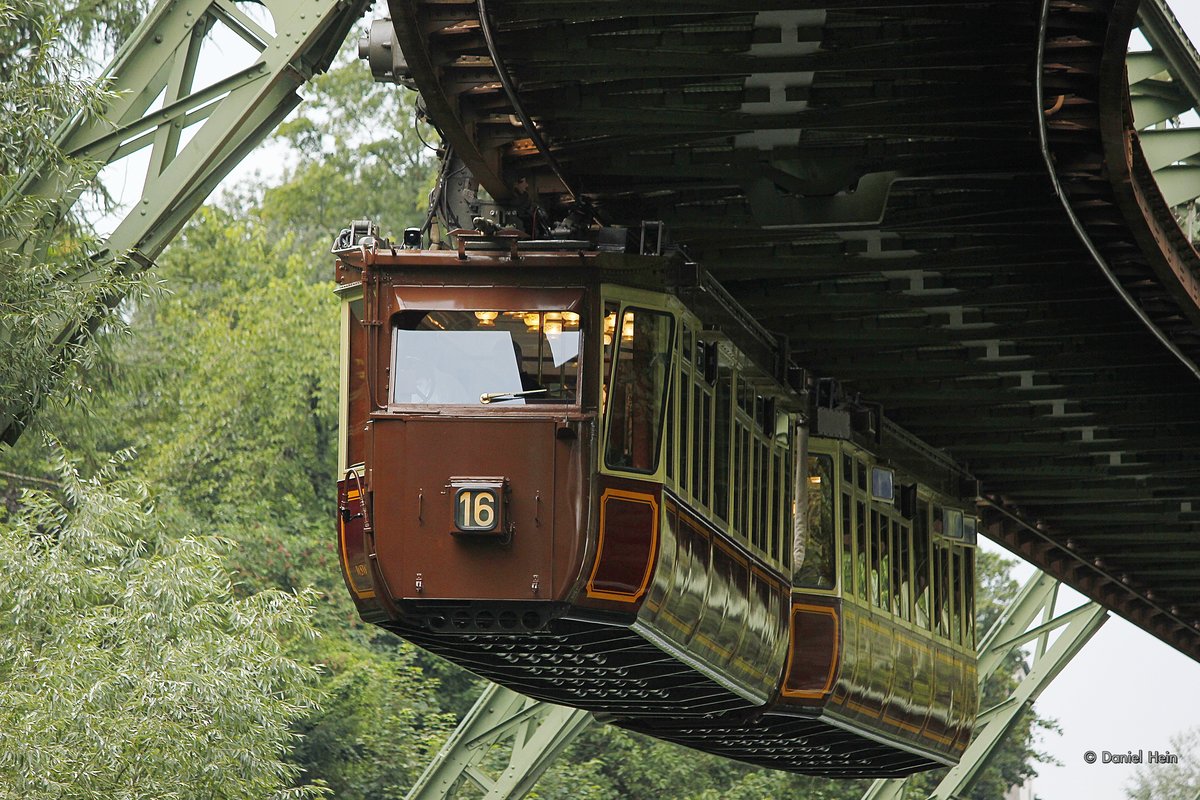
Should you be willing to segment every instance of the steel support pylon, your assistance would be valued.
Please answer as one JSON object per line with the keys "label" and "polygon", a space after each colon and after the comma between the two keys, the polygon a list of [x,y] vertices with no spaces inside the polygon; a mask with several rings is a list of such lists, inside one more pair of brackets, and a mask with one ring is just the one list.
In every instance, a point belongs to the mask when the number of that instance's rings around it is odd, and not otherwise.
{"label": "steel support pylon", "polygon": [[[300,99],[295,91],[315,74],[328,68],[354,22],[369,8],[370,0],[256,0],[251,4],[227,0],[159,0],[107,67],[102,78],[115,97],[97,119],[80,115],[61,126],[55,137],[59,149],[72,158],[103,166],[148,149],[149,157],[141,195],[116,226],[95,259],[102,262],[129,255],[132,270],[154,259],[229,171],[274,130]],[[64,174],[60,164],[31,165],[8,194],[50,199],[62,214],[77,201],[83,188],[74,175]],[[18,408],[0,399],[0,439],[13,441],[31,409]],[[14,243],[23,252],[38,252],[43,242]],[[239,39],[248,55],[240,61],[229,53]],[[58,342],[67,342],[75,333],[64,320]],[[90,274],[69,276],[79,284],[89,280]],[[202,57],[202,51],[213,45],[213,58]],[[211,45],[218,31],[222,41]]]}
{"label": "steel support pylon", "polygon": [[[447,800],[456,796],[460,788],[470,785],[483,793],[484,800],[509,800],[524,797],[553,761],[595,718],[588,712],[534,700],[508,689],[493,684],[488,687],[408,793],[407,800]],[[493,777],[485,771],[488,765],[497,763],[499,754],[492,751],[505,742],[509,754],[499,774]]]}
{"label": "steel support pylon", "polygon": [[[1059,581],[1040,571],[1025,584],[1015,601],[992,627],[979,646],[978,673],[980,689],[1006,662],[1013,650],[1036,641],[1032,666],[1008,698],[979,714],[975,737],[958,764],[952,768],[929,796],[929,800],[951,800],[962,797],[988,763],[996,747],[1013,727],[1019,717],[1083,647],[1107,619],[1109,612],[1097,603],[1090,602],[1055,617]],[[898,800],[904,796],[905,779],[876,780],[862,800]],[[1058,630],[1058,635],[1051,644],[1049,635]]]}

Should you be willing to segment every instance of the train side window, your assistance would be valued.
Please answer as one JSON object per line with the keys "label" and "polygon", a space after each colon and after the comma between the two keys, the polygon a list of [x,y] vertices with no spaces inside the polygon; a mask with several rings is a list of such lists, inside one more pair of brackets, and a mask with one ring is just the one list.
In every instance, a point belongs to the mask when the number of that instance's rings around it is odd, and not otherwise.
{"label": "train side window", "polygon": [[909,576],[909,565],[910,553],[908,528],[898,520],[891,520],[892,545],[891,555],[892,569],[892,581],[893,611],[904,620],[911,621],[911,588]]}
{"label": "train side window", "polygon": [[725,368],[720,368],[718,373],[713,432],[714,459],[713,478],[713,510],[716,517],[723,521],[729,521],[730,456],[732,413],[732,397],[731,372]]}
{"label": "train side window", "polygon": [[680,393],[678,405],[679,412],[678,487],[687,494],[689,486],[689,454],[691,442],[690,415],[691,377],[686,371],[679,374],[678,387]]}
{"label": "train side window", "polygon": [[612,370],[613,355],[616,349],[617,337],[615,332],[616,322],[619,306],[615,301],[606,301],[604,305],[604,310],[602,322],[603,353],[601,401],[600,406],[602,410],[608,406],[606,401]]}
{"label": "train side window", "polygon": [[[779,501],[782,489],[783,469],[782,457],[778,449],[771,446],[768,450],[768,457],[770,461],[771,481],[770,501],[766,511],[765,525],[768,531],[772,556],[778,561],[783,561],[783,541],[785,537],[780,525],[781,521]],[[794,544],[794,538],[789,540]]]}
{"label": "train side window", "polygon": [[887,520],[878,510],[871,509],[872,559],[871,587],[873,604],[886,611],[890,609],[890,596],[888,574],[889,559],[888,548]]}
{"label": "train side window", "polygon": [[700,471],[700,501],[703,506],[710,507],[710,481],[712,474],[713,429],[713,394],[711,388],[706,387],[703,392],[704,399],[701,417],[701,425],[696,444],[700,449],[701,454]]}
{"label": "train side window", "polygon": [[949,554],[945,546],[936,543],[934,548],[937,570],[935,586],[935,605],[937,616],[937,634],[946,639],[950,639],[950,611],[952,586]]}
{"label": "train side window", "polygon": [[974,549],[968,547],[964,552],[963,584],[965,593],[964,610],[963,610],[966,627],[966,634],[964,638],[964,644],[973,649],[977,648],[975,620],[975,575],[974,571],[975,553]]}
{"label": "train side window", "polygon": [[771,540],[771,533],[768,514],[769,502],[772,495],[772,485],[769,454],[770,446],[768,442],[759,439],[759,430],[756,430],[752,436],[756,443],[757,461],[755,472],[756,482],[757,507],[755,515],[755,529],[760,549],[774,555]]}
{"label": "train side window", "polygon": [[899,534],[899,525],[897,521],[888,517],[885,523],[885,536],[889,544],[889,581],[891,610],[898,616],[902,616],[900,597],[902,590],[902,571],[900,566],[903,554],[900,547]]}
{"label": "train side window", "polygon": [[842,594],[847,597],[853,595],[855,590],[853,579],[855,560],[853,550],[853,523],[851,507],[851,499],[848,493],[842,490],[841,495],[840,523],[842,535],[842,562],[843,566],[842,585]]}
{"label": "train side window", "polygon": [[732,526],[734,530],[744,535],[746,530],[744,509],[746,505],[745,462],[744,452],[745,446],[745,431],[740,421],[734,421],[733,461],[733,511]]}
{"label": "train side window", "polygon": [[656,472],[670,372],[674,321],[670,314],[638,308],[625,309],[622,315],[611,388],[608,399],[608,437],[605,460],[607,466],[632,472],[651,473]]}
{"label": "train side window", "polygon": [[747,482],[746,487],[747,494],[746,523],[745,530],[753,545],[761,550],[763,546],[761,539],[761,532],[757,523],[758,497],[761,485],[758,474],[758,442],[753,433],[753,420],[751,419],[744,432],[746,443],[744,454],[746,461]]}
{"label": "train side window", "polygon": [[[671,396],[666,405],[666,435],[664,456],[666,477],[669,482],[673,480],[675,475],[675,454],[682,440],[686,438],[686,431],[681,425],[677,431],[676,425],[675,400],[678,391],[677,384],[672,389]],[[677,374],[672,379],[676,384],[682,380]]]}
{"label": "train side window", "polygon": [[962,610],[964,603],[964,598],[962,590],[962,561],[959,548],[955,547],[951,551],[951,574],[954,585],[951,596],[951,632],[953,641],[957,644],[963,644],[962,628],[963,628]]}
{"label": "train side window", "polygon": [[931,630],[930,599],[930,578],[931,572],[929,530],[929,507],[927,502],[918,499],[913,532],[914,593],[915,599],[915,623],[925,630]]}
{"label": "train side window", "polygon": [[358,299],[347,303],[344,313],[346,317],[345,336],[342,345],[344,354],[343,363],[343,380],[348,392],[346,423],[342,426],[342,434],[345,445],[345,462],[340,466],[342,470],[351,465],[362,463],[365,459],[365,425],[370,413],[372,402],[368,387],[372,385],[367,376],[367,330],[363,323],[363,299]]}
{"label": "train side window", "polygon": [[693,499],[698,500],[702,506],[706,504],[705,494],[702,490],[702,485],[707,483],[707,472],[703,470],[703,461],[702,454],[706,448],[707,440],[703,427],[705,408],[707,398],[700,385],[698,380],[694,380],[692,387],[692,401],[691,418],[692,434],[691,438],[690,493]]}
{"label": "train side window", "polygon": [[[781,522],[779,526],[782,555],[790,566],[790,555],[787,551],[788,538],[785,532],[793,530],[795,514],[799,512],[792,499],[793,489],[796,482],[795,471],[798,466],[795,456],[796,452],[796,440],[789,436],[783,452],[783,476],[779,484],[779,497],[776,504],[781,510]],[[836,586],[836,553],[831,551],[831,558],[833,560],[834,582]],[[832,544],[836,546],[836,524],[832,532],[833,540]],[[833,482],[832,463],[829,478]],[[831,516],[835,513],[831,507]]]}
{"label": "train side window", "polygon": [[[781,562],[785,561],[786,542],[790,541],[794,543],[794,539],[789,539],[783,526],[782,505],[782,499],[790,493],[791,482],[787,480],[787,471],[784,467],[785,460],[791,462],[786,453],[779,448],[772,448],[773,492],[771,505],[769,512],[774,556]],[[831,493],[829,498],[831,523],[833,514],[832,509],[833,498]]]}
{"label": "train side window", "polygon": [[753,460],[751,452],[752,441],[748,430],[744,423],[739,422],[737,426],[739,442],[739,494],[740,510],[738,528],[744,538],[749,541],[751,533],[751,523],[753,507],[752,484],[752,474]]}
{"label": "train side window", "polygon": [[866,508],[866,504],[860,500],[855,501],[855,522],[857,549],[856,554],[857,567],[855,579],[859,597],[864,601],[868,601],[870,597],[868,589],[868,565],[870,552]]}
{"label": "train side window", "polygon": [[904,565],[907,596],[905,600],[906,621],[914,622],[916,618],[915,605],[915,595],[917,584],[917,578],[915,573],[914,532],[912,523],[902,524],[901,533],[906,553]]}
{"label": "train side window", "polygon": [[805,510],[801,516],[793,547],[793,570],[794,584],[799,588],[832,589],[835,583],[833,464],[831,456],[819,454],[807,457],[806,495]]}
{"label": "train side window", "polygon": [[944,580],[941,557],[942,553],[940,545],[935,543],[932,549],[932,564],[933,568],[932,581],[932,604],[933,632],[940,636],[945,636],[942,624],[941,613],[944,591],[943,592]]}
{"label": "train side window", "polygon": [[756,461],[755,452],[755,440],[751,434],[749,426],[743,423],[740,427],[740,436],[742,440],[742,452],[744,482],[741,487],[744,497],[743,520],[741,529],[747,540],[751,540],[755,545],[759,545],[757,538],[757,532],[754,525],[756,504],[755,483],[754,473]]}

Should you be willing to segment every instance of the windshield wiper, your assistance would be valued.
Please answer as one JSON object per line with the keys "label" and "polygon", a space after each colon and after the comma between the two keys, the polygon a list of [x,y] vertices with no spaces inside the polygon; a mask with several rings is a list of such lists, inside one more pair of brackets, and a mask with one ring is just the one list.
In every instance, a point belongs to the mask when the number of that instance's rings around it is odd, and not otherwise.
{"label": "windshield wiper", "polygon": [[501,402],[540,393],[549,391],[544,388],[515,392],[500,392],[480,394],[480,404],[489,404],[493,402]]}

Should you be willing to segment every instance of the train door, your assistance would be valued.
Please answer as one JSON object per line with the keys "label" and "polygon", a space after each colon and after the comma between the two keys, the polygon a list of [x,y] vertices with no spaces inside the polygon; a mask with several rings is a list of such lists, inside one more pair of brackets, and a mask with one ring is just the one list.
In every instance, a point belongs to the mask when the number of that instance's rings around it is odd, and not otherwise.
{"label": "train door", "polygon": [[583,591],[588,599],[611,608],[635,610],[647,591],[655,556],[662,511],[662,484],[665,473],[663,454],[667,409],[674,361],[677,318],[662,295],[610,286],[602,290],[601,414],[596,505],[598,529],[594,561]]}

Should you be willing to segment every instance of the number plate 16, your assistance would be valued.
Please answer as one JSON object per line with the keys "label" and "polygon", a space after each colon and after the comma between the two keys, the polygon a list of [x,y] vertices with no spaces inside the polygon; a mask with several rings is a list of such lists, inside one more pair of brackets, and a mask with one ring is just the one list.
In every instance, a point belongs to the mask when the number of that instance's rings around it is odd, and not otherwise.
{"label": "number plate 16", "polygon": [[478,533],[506,533],[508,528],[505,520],[507,483],[502,479],[496,481],[476,479],[452,479],[454,515],[454,527],[457,532]]}
{"label": "number plate 16", "polygon": [[495,530],[498,520],[498,499],[494,490],[489,488],[461,488],[455,494],[455,526],[459,531],[485,532]]}

